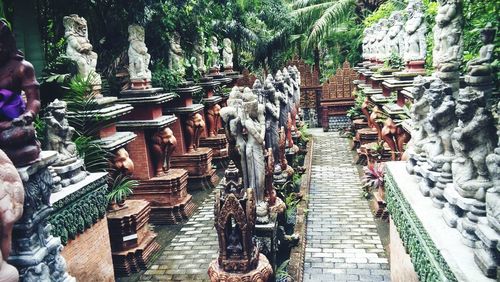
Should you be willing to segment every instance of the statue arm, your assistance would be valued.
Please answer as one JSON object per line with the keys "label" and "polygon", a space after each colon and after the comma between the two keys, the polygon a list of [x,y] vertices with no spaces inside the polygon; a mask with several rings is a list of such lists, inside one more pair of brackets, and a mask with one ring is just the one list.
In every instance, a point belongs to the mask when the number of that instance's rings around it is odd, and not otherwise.
{"label": "statue arm", "polygon": [[266,108],[267,112],[271,114],[275,119],[278,119],[279,117],[279,111],[276,106],[269,104],[271,103],[266,103]]}
{"label": "statue arm", "polygon": [[482,130],[481,129],[485,127],[489,122],[488,123],[488,118],[485,117],[484,114],[479,113],[479,115],[476,115],[472,120],[472,121],[462,128],[461,135],[461,139],[467,139],[472,137]]}
{"label": "statue arm", "polygon": [[22,83],[21,88],[25,93],[27,100],[26,106],[26,110],[22,117],[27,123],[31,123],[36,116],[40,110],[40,99],[39,84],[36,79],[34,69],[32,65],[28,62],[24,60],[21,70]]}
{"label": "statue arm", "polygon": [[252,135],[257,141],[258,143],[262,144],[264,140],[263,139],[260,134],[255,127],[252,120],[246,120],[245,125],[246,130],[247,128],[248,133]]}

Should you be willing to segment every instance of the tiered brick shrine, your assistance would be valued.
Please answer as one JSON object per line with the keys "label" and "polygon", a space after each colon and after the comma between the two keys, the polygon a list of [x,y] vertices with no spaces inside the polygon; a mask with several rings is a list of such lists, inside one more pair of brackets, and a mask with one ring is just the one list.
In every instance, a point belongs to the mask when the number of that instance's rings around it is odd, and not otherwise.
{"label": "tiered brick shrine", "polygon": [[125,208],[118,210],[109,212],[107,218],[108,218],[109,234],[111,241],[112,256],[115,272],[117,276],[128,276],[133,273],[146,269],[147,264],[155,253],[159,250],[160,246],[155,240],[157,235],[152,230],[148,223],[151,208],[149,202],[142,200],[127,200],[125,203]]}
{"label": "tiered brick shrine", "polygon": [[200,147],[207,147],[213,149],[213,160],[220,161],[228,158],[228,145],[226,135],[219,133],[219,129],[223,127],[219,113],[223,99],[221,96],[216,96],[214,95],[216,87],[220,86],[220,82],[210,80],[199,82],[198,85],[202,87],[205,92],[204,97],[202,101],[205,106],[205,114],[206,126],[204,131],[200,140]]}
{"label": "tiered brick shrine", "polygon": [[189,182],[199,183],[213,187],[217,179],[215,171],[212,167],[213,149],[199,146],[200,138],[205,126],[204,115],[204,106],[201,104],[193,104],[192,95],[203,90],[200,86],[196,86],[191,82],[187,82],[175,91],[180,97],[169,103],[163,106],[163,112],[167,114],[174,114],[179,117],[179,122],[172,129],[178,141],[177,149],[173,153],[171,160],[171,166],[174,168],[182,168],[188,170]]}
{"label": "tiered brick shrine", "polygon": [[[173,99],[173,93],[164,93],[160,87],[143,90],[127,90],[121,92],[120,102],[134,105],[134,110],[125,116],[122,121],[118,122],[117,126],[120,131],[133,131],[138,137],[127,146],[129,154],[135,165],[133,177],[139,180],[139,186],[134,189],[133,199],[143,199],[151,202],[151,222],[157,224],[176,224],[187,218],[193,213],[195,206],[192,201],[192,196],[187,193],[187,182],[188,172],[183,168],[169,169],[164,174],[156,175],[152,149],[153,141],[153,135],[168,127],[174,132],[178,143],[183,144],[182,134],[177,133],[181,130],[177,117],[170,115],[163,116],[162,111],[162,106]],[[177,146],[176,150],[180,150],[181,146]]]}

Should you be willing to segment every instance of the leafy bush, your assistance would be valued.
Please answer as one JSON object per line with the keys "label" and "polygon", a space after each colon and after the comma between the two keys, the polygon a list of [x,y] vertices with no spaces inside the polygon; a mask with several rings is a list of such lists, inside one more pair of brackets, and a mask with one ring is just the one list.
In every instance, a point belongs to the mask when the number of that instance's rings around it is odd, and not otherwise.
{"label": "leafy bush", "polygon": [[355,102],[354,106],[349,109],[346,114],[348,117],[352,119],[359,116],[362,116],[363,114],[361,110],[361,108],[366,98],[366,96],[363,90],[361,90],[355,93],[356,99],[355,97]]}
{"label": "leafy bush", "polygon": [[390,14],[394,11],[397,10],[396,7],[392,1],[389,1],[381,5],[371,14],[364,19],[363,23],[365,27],[370,27],[381,19],[384,19],[389,18]]}
{"label": "leafy bush", "polygon": [[110,191],[106,196],[109,203],[119,203],[125,200],[125,198],[133,193],[133,189],[140,183],[136,180],[131,180],[128,176],[121,174],[117,174],[116,178],[112,179],[109,190]]}
{"label": "leafy bush", "polygon": [[183,79],[180,72],[177,70],[172,70],[168,68],[162,60],[161,60],[153,64],[152,71],[152,84],[163,88],[167,90],[172,90],[178,87],[179,84]]}

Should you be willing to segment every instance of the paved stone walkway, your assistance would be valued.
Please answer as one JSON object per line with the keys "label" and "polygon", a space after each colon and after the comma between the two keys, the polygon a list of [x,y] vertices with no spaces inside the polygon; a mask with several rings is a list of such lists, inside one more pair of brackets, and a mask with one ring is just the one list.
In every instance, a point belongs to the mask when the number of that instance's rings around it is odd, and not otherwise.
{"label": "paved stone walkway", "polygon": [[390,277],[388,263],[371,213],[367,201],[361,197],[361,182],[356,168],[353,164],[353,159],[350,153],[347,139],[339,137],[338,133],[324,133],[319,130],[311,130],[315,139],[307,223],[307,239],[305,261],[304,281],[389,281]]}
{"label": "paved stone walkway", "polygon": [[218,246],[217,234],[214,225],[214,197],[213,194],[205,200],[198,210],[183,227],[176,236],[160,255],[139,280],[140,281],[188,281],[192,282],[205,281],[209,280],[207,273],[208,265],[213,259],[217,258]]}

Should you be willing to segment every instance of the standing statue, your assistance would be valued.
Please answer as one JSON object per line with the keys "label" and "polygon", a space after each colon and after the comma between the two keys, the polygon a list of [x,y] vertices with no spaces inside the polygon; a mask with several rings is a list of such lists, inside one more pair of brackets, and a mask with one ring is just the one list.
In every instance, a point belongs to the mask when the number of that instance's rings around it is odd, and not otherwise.
{"label": "standing statue", "polygon": [[415,154],[420,154],[422,151],[422,147],[428,134],[425,128],[429,111],[429,103],[427,95],[428,89],[430,85],[422,76],[418,76],[414,81],[413,85],[413,89],[412,93],[414,98],[414,102],[410,110],[412,118],[413,126],[411,135],[412,139],[413,149]]}
{"label": "standing statue", "polygon": [[386,47],[386,53],[389,58],[392,54],[396,54],[401,57],[404,53],[403,50],[404,42],[403,38],[404,34],[403,29],[403,18],[400,11],[396,11],[391,14],[389,21],[388,39]]}
{"label": "standing statue", "polygon": [[211,51],[209,57],[209,64],[211,68],[218,71],[220,68],[220,54],[217,37],[213,36],[212,36],[210,44],[210,49]]}
{"label": "standing statue", "polygon": [[279,149],[278,145],[279,139],[279,116],[280,112],[279,101],[276,95],[276,92],[270,80],[266,80],[264,88],[265,103],[265,107],[266,131],[265,139],[266,147],[271,149],[273,155],[272,157],[275,162],[279,161]]}
{"label": "standing statue", "polygon": [[203,74],[205,74],[207,70],[207,66],[205,64],[205,39],[202,33],[196,40],[193,51],[194,57],[195,57],[198,70]]}
{"label": "standing statue", "polygon": [[202,114],[196,113],[189,118],[186,123],[187,139],[186,137],[187,148],[187,152],[190,153],[197,151],[197,150],[199,146],[199,140],[201,136],[201,132],[202,132],[205,126],[205,123],[201,115]]}
{"label": "standing statue", "polygon": [[376,35],[377,45],[376,43],[377,48],[376,53],[376,59],[379,61],[384,61],[386,57],[386,48],[385,43],[387,38],[386,37],[389,29],[388,22],[386,19],[383,19],[379,20],[379,27],[378,31]]}
{"label": "standing statue", "polygon": [[231,45],[232,44],[230,39],[228,38],[224,38],[223,43],[223,61],[224,69],[227,70],[232,70],[233,68],[233,53]]}
{"label": "standing statue", "polygon": [[76,157],[77,155],[76,146],[72,139],[75,129],[69,125],[68,121],[66,118],[66,102],[57,99],[48,105],[47,110],[47,116],[45,117],[46,123],[46,134],[45,138],[47,141],[45,148],[47,150],[57,151],[59,154],[59,163]]}
{"label": "standing statue", "polygon": [[151,139],[152,143],[151,148],[153,163],[155,171],[155,177],[161,176],[166,174],[170,168],[170,159],[175,149],[177,144],[177,140],[173,134],[173,132],[170,128],[166,127],[154,133]]}
{"label": "standing statue", "polygon": [[288,115],[288,96],[285,91],[284,84],[284,82],[282,74],[280,70],[279,69],[275,76],[275,82],[276,96],[277,96],[280,103],[280,110],[279,127],[286,127],[287,123]]}
{"label": "standing statue", "polygon": [[151,78],[151,72],[149,69],[149,65],[151,56],[148,53],[148,49],[145,43],[145,35],[144,28],[138,25],[129,25],[128,29],[129,35],[128,42],[129,40],[129,47],[128,51],[129,65],[128,70],[133,89],[134,87],[134,83],[142,84],[145,86],[142,88],[150,88]]}
{"label": "standing statue", "polygon": [[93,48],[88,38],[87,23],[85,19],[75,14],[72,14],[63,18],[63,23],[65,30],[65,36],[67,43],[66,55],[77,63],[78,67],[78,73],[84,78],[89,78],[95,92],[95,93],[99,93],[101,86],[101,76],[96,72],[96,68],[98,56],[92,49]]}
{"label": "standing statue", "polygon": [[300,86],[298,80],[298,71],[296,67],[288,66],[288,71],[290,75],[290,79],[292,84],[293,94],[293,101],[295,105],[295,110],[297,115],[299,113],[300,105]]}
{"label": "standing statue", "polygon": [[409,17],[405,25],[405,30],[406,34],[404,39],[405,43],[405,48],[403,48],[404,59],[406,62],[413,61],[425,61],[426,55],[426,38],[427,26],[425,21],[425,17],[423,11],[423,3],[419,0],[417,1],[410,1],[406,9]]}
{"label": "standing statue", "polygon": [[293,146],[292,132],[295,132],[296,128],[295,126],[296,117],[295,119],[297,113],[294,100],[294,93],[291,79],[287,69],[284,67],[283,72],[284,84],[285,93],[287,96],[287,109],[288,113],[287,118],[286,129],[288,148],[294,147]]}
{"label": "standing statue", "polygon": [[369,60],[370,58],[370,47],[369,45],[370,43],[373,30],[371,27],[368,27],[367,29],[366,27],[363,33],[362,50],[362,56],[364,60]]}
{"label": "standing statue", "polygon": [[[25,166],[32,163],[38,159],[40,151],[40,145],[35,136],[35,129],[33,125],[33,121],[40,110],[40,100],[39,85],[36,79],[33,67],[29,62],[25,61],[21,52],[17,50],[15,39],[10,29],[4,20],[0,20],[0,42],[2,46],[0,52],[0,149],[3,150],[12,161],[16,167]],[[26,102],[22,99],[21,92],[25,92]]]}
{"label": "standing statue", "polygon": [[263,94],[263,86],[260,80],[258,79],[256,79],[253,84],[252,88],[252,92],[256,95],[259,102],[264,103]]}
{"label": "standing statue", "polygon": [[476,91],[469,87],[460,91],[456,106],[456,114],[459,121],[453,132],[452,138],[453,142],[453,147],[457,156],[453,163],[452,169],[454,182],[461,196],[469,198],[476,198],[477,200],[484,201],[485,193],[485,189],[492,186],[490,182],[489,175],[486,163],[486,157],[493,152],[498,140],[498,138],[491,113],[486,108],[486,102],[483,93]]}
{"label": "standing statue", "polygon": [[175,71],[177,71],[181,77],[184,77],[185,73],[184,58],[184,53],[181,46],[180,41],[181,38],[178,32],[173,32],[173,33],[170,39],[169,62],[168,66],[170,70]]}
{"label": "standing statue", "polygon": [[433,31],[434,35],[433,66],[441,72],[457,71],[461,61],[463,41],[462,34],[463,21],[462,12],[462,0],[438,0],[439,5],[438,12],[436,16],[436,24]]}
{"label": "standing statue", "polygon": [[6,262],[11,250],[13,226],[15,222],[20,219],[23,213],[24,197],[24,189],[23,184],[16,168],[5,153],[0,149],[0,196],[1,232],[2,236],[0,248],[1,252],[0,261],[0,280],[8,282],[14,282],[19,280],[19,274],[16,268]]}

